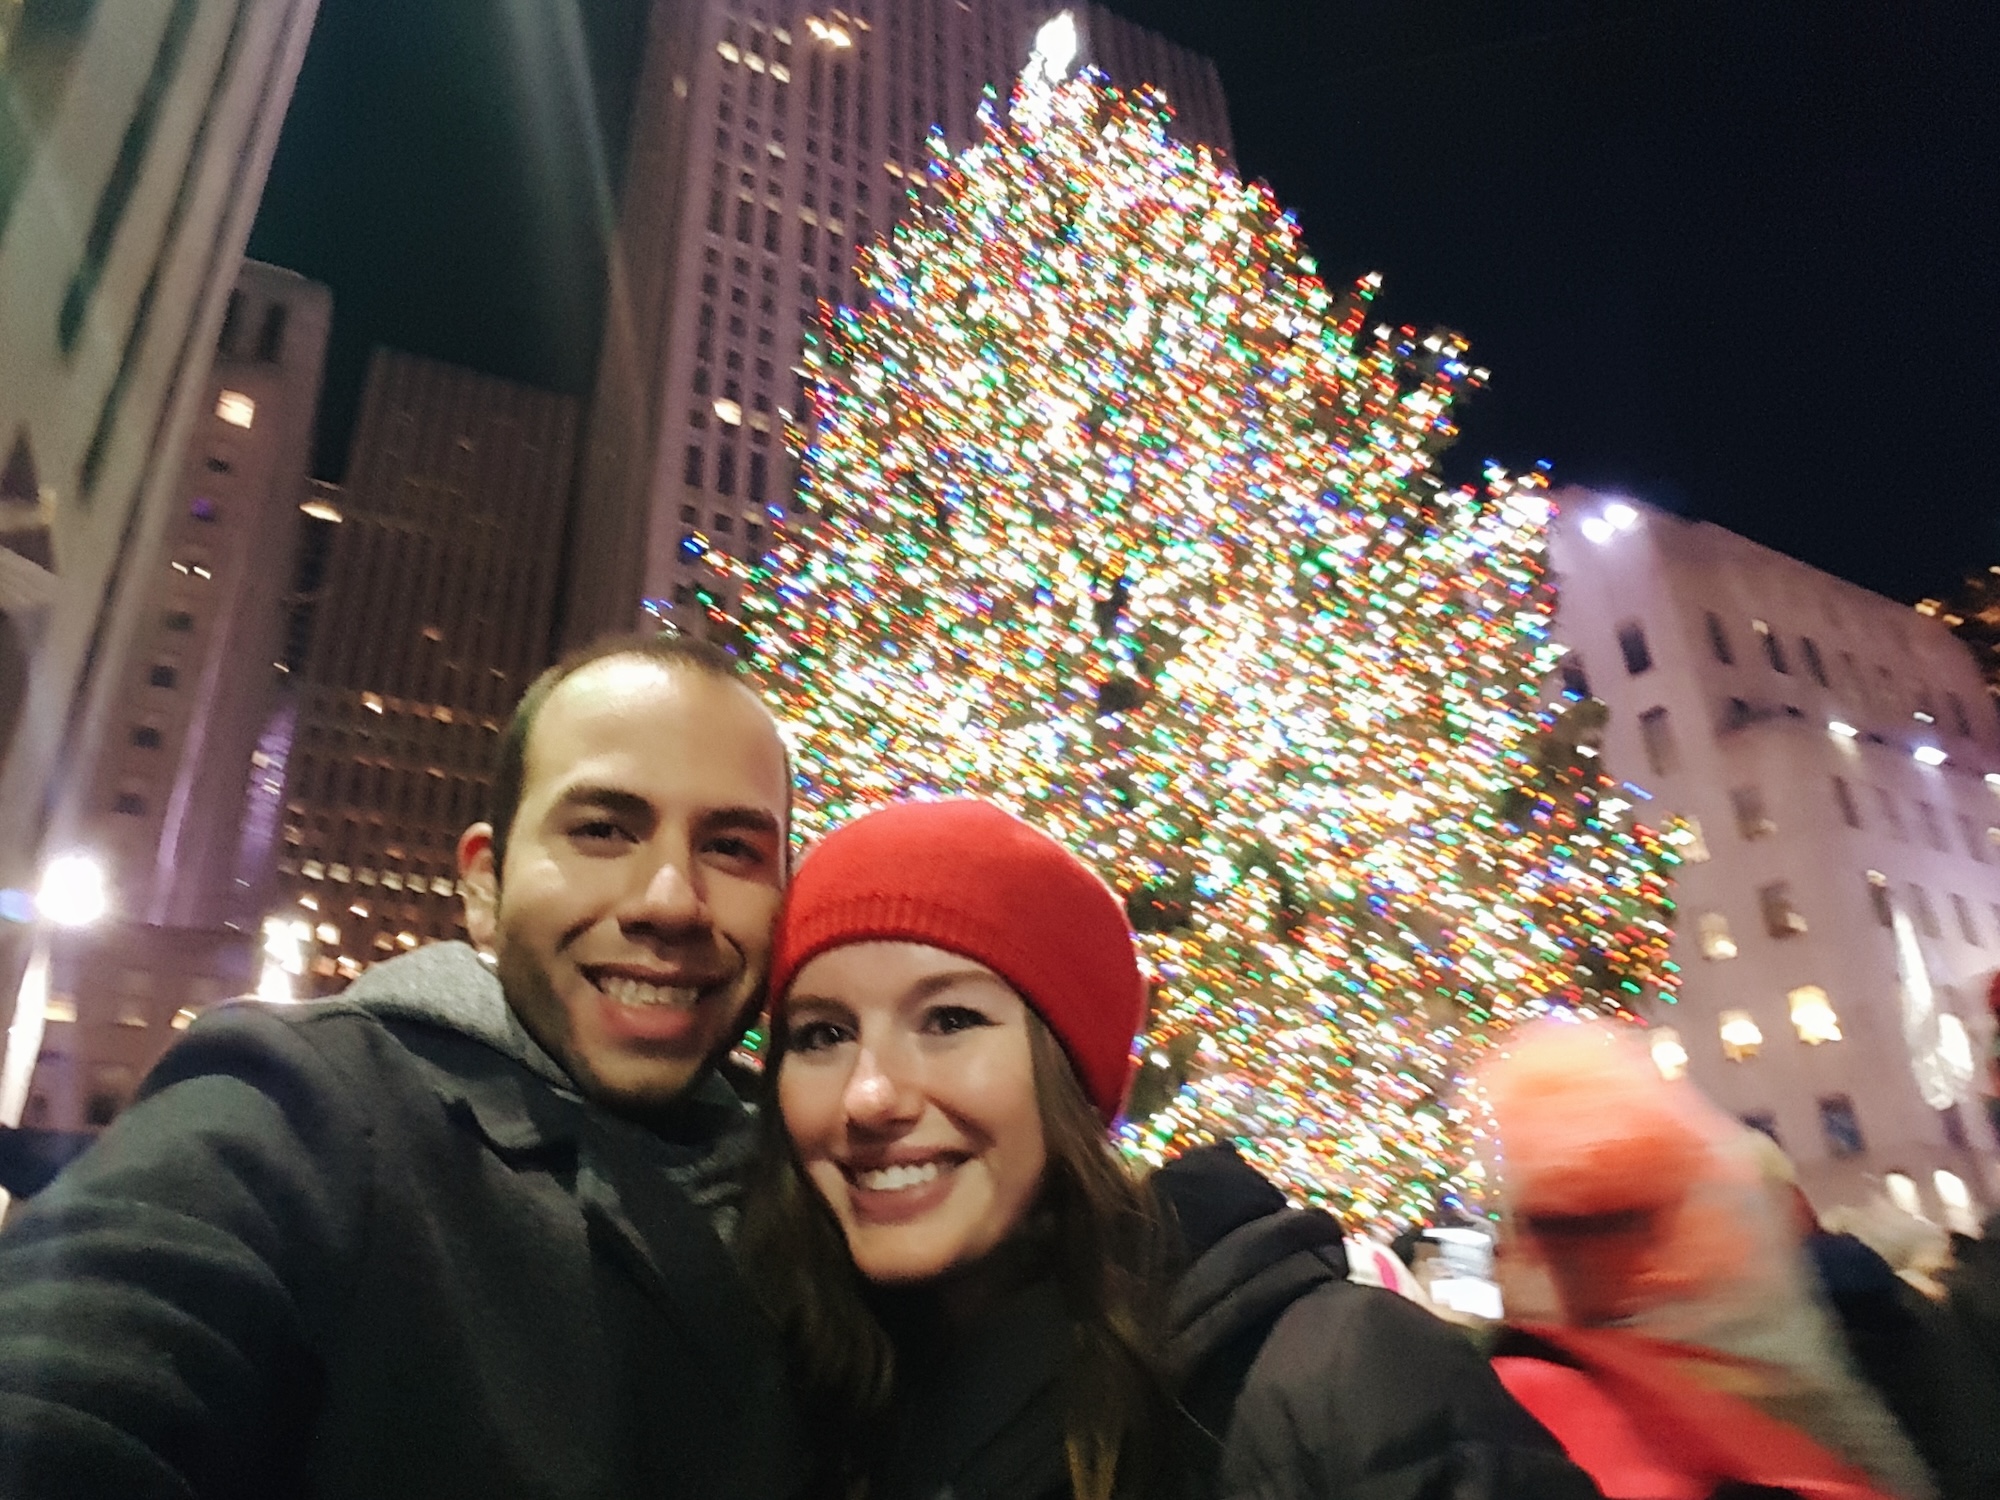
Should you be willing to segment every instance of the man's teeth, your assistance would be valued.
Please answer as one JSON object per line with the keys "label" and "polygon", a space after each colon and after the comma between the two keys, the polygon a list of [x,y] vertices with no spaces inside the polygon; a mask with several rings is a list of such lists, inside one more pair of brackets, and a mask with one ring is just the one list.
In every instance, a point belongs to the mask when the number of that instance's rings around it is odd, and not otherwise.
{"label": "man's teeth", "polygon": [[692,1008],[698,998],[699,988],[687,986],[660,985],[623,977],[607,977],[600,982],[599,988],[620,1005],[640,1007],[668,1007],[678,1009]]}
{"label": "man's teeth", "polygon": [[924,1163],[896,1165],[881,1169],[855,1173],[855,1180],[860,1187],[873,1191],[896,1191],[929,1183],[938,1177],[944,1167],[937,1160]]}

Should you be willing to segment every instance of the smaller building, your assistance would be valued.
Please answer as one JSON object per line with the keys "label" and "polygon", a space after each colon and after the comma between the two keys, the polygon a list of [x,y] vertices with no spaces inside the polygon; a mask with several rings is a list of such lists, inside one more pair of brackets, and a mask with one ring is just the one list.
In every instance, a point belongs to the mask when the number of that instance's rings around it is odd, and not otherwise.
{"label": "smaller building", "polygon": [[373,962],[427,941],[464,936],[455,854],[459,834],[486,813],[500,735],[519,695],[550,659],[567,491],[575,459],[578,401],[435,361],[382,349],[372,363],[342,485],[315,489],[295,593],[295,632],[308,638],[302,669],[292,675],[298,713],[287,768],[276,909],[268,920],[302,946],[303,991],[331,993]]}
{"label": "smaller building", "polygon": [[1627,499],[1572,489],[1559,493],[1549,555],[1559,593],[1557,636],[1568,647],[1559,688],[1609,704],[1606,761],[1660,819],[1683,818],[1675,955],[1685,978],[1677,1003],[1656,1017],[1655,1058],[1786,1148],[1818,1207],[1861,1201],[1883,1190],[1942,1222],[1964,1225],[2000,1199],[1994,1122],[1983,1096],[1993,1026],[1984,1001],[2000,962],[2000,723],[1969,652],[1939,622],[1713,525],[1684,519]]}

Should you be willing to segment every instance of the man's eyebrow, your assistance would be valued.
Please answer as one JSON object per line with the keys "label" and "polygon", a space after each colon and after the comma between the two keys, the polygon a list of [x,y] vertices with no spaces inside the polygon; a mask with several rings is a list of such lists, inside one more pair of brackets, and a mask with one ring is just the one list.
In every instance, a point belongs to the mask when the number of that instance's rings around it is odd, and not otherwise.
{"label": "man's eyebrow", "polygon": [[777,835],[782,831],[779,818],[770,809],[747,805],[714,809],[701,814],[700,822],[706,827],[752,831]]}
{"label": "man's eyebrow", "polygon": [[555,805],[559,808],[594,807],[628,817],[650,819],[656,814],[653,805],[645,797],[617,787],[591,784],[581,784],[566,789]]}

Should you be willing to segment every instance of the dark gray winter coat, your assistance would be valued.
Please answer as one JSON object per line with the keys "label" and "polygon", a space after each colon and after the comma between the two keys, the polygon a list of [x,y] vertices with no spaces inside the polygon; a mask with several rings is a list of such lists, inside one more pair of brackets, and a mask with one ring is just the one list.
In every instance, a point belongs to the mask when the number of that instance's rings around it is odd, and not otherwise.
{"label": "dark gray winter coat", "polygon": [[463,945],[442,945],[378,966],[339,999],[294,1007],[230,1006],[202,1019],[151,1075],[137,1104],[0,1235],[0,1495],[135,1500],[422,1497],[426,1500],[655,1500],[782,1496],[793,1488],[796,1440],[775,1341],[741,1289],[711,1218],[731,1210],[734,1170],[748,1153],[747,1112],[719,1079],[699,1090],[670,1139],[588,1106],[518,1026],[489,970]]}
{"label": "dark gray winter coat", "polygon": [[1172,1356],[1188,1407],[1221,1442],[1212,1491],[1218,1500],[1592,1500],[1599,1492],[1553,1438],[1509,1396],[1467,1335],[1394,1293],[1350,1283],[1339,1223],[1326,1213],[1293,1209],[1228,1147],[1192,1151],[1154,1176],[1155,1192],[1174,1207],[1195,1258],[1175,1291]]}

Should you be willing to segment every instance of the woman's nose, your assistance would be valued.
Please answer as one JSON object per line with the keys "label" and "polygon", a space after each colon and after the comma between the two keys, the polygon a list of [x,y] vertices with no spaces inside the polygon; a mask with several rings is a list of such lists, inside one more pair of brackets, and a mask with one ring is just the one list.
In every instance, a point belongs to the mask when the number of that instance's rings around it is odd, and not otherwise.
{"label": "woman's nose", "polygon": [[921,1108],[920,1095],[894,1061],[881,1055],[874,1048],[863,1048],[844,1091],[843,1104],[850,1123],[865,1129],[882,1129],[912,1121]]}

